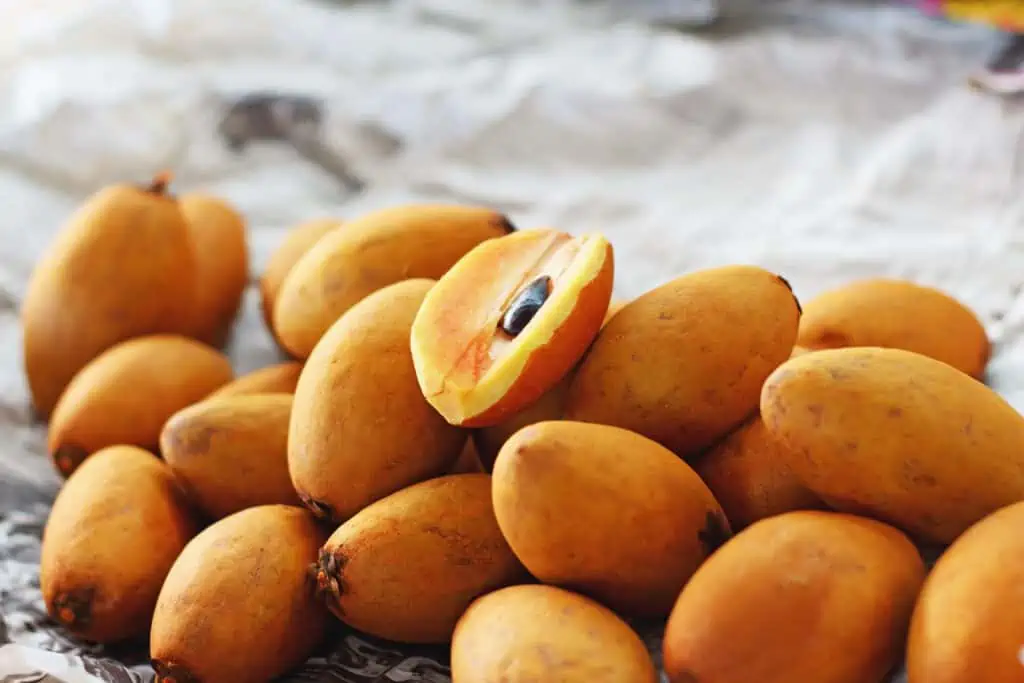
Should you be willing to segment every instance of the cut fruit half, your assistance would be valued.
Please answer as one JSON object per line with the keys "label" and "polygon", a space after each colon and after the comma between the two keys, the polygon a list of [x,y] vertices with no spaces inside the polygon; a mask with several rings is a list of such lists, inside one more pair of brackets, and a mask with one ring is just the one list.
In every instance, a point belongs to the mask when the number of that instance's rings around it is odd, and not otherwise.
{"label": "cut fruit half", "polygon": [[614,275],[613,249],[606,238],[598,234],[576,236],[548,229],[533,229],[486,241],[472,250],[438,281],[425,299],[412,326],[411,348],[418,381],[426,399],[450,424],[473,427],[493,425],[532,403],[558,382],[580,359],[600,329],[609,307]]}

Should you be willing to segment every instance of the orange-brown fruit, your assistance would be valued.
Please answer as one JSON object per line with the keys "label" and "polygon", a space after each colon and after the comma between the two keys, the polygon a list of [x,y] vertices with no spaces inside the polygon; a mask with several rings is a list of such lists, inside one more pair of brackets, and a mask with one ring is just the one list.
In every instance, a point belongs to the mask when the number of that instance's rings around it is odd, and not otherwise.
{"label": "orange-brown fruit", "polygon": [[806,303],[796,343],[809,349],[821,349],[851,347],[885,347],[913,351],[947,363],[976,378],[982,377],[991,349],[984,326],[975,314],[958,300],[939,290],[904,280],[889,278],[871,278],[857,281],[821,294]]}
{"label": "orange-brown fruit", "polygon": [[458,618],[476,597],[504,586],[528,580],[528,576],[503,537],[494,516],[491,501],[491,478],[485,474],[460,474],[440,477],[405,488],[368,506],[338,528],[322,548],[315,570],[320,594],[335,616],[354,628],[385,639],[414,643],[448,643]]}
{"label": "orange-brown fruit", "polygon": [[302,363],[295,361],[287,361],[250,372],[224,385],[209,395],[209,399],[233,396],[273,393],[286,393],[293,394],[303,367]]}
{"label": "orange-brown fruit", "polygon": [[722,507],[734,530],[740,530],[761,519],[796,510],[809,509],[822,509],[824,505],[819,498],[806,488],[790,467],[788,454],[782,452],[783,445],[769,433],[759,415],[756,415],[696,461],[694,468],[711,490]]}
{"label": "orange-brown fruit", "polygon": [[286,350],[298,358],[307,358],[319,340],[339,317],[366,296],[386,286],[411,278],[437,279],[480,242],[506,234],[513,229],[509,220],[496,211],[483,207],[432,205],[408,205],[376,211],[345,224],[344,229],[334,232],[317,242],[294,266],[283,283],[274,307],[273,326]]}
{"label": "orange-brown fruit", "polygon": [[486,471],[490,472],[501,448],[510,437],[524,427],[541,422],[559,420],[564,416],[565,403],[573,373],[571,371],[536,401],[498,424],[479,428],[473,431],[473,439],[480,457],[480,461]]}
{"label": "orange-brown fruit", "polygon": [[914,611],[907,648],[907,670],[909,683],[1016,683],[1024,679],[1024,579],[1024,506],[1024,501],[1001,509],[971,527],[946,550],[929,574]]}
{"label": "orange-brown fruit", "polygon": [[300,224],[289,230],[281,242],[269,257],[259,281],[262,314],[267,327],[276,338],[276,333],[273,327],[273,308],[284,280],[293,267],[305,253],[311,249],[319,240],[342,225],[342,220],[334,218],[317,218]]}
{"label": "orange-brown fruit", "polygon": [[121,342],[102,353],[81,370],[70,383],[54,410],[48,435],[48,450],[59,472],[67,477],[92,453],[104,447],[120,444],[134,445],[157,452],[161,429],[168,418],[179,410],[200,400],[233,378],[229,358],[213,348],[187,337],[175,335],[151,335]]}
{"label": "orange-brown fruit", "polygon": [[543,582],[568,588],[595,598],[621,614],[649,617],[668,615],[680,591],[697,567],[730,536],[730,526],[712,493],[688,464],[654,441],[620,428],[568,421],[541,422],[520,430],[503,446],[494,466],[492,494],[495,516],[508,543],[530,573]]}
{"label": "orange-brown fruit", "polygon": [[603,328],[581,362],[570,387],[565,414],[566,419],[619,426],[656,440],[684,458],[698,455],[733,430],[757,410],[759,390],[766,377],[792,353],[800,312],[799,305],[786,280],[759,267],[738,265],[706,269],[681,276],[627,303]]}
{"label": "orange-brown fruit", "polygon": [[317,600],[308,570],[325,535],[306,510],[290,506],[266,505],[240,511],[210,525],[189,543],[171,569],[160,592],[152,622],[150,641],[150,655],[159,683],[267,683],[304,662],[323,639],[330,615]]}
{"label": "orange-brown fruit", "polygon": [[756,522],[719,549],[695,574],[680,595],[667,624],[663,647],[664,668],[671,683],[880,683],[897,662],[903,646],[913,607],[925,574],[924,564],[912,542],[896,529],[876,521],[838,513],[819,511],[796,511]]}
{"label": "orange-brown fruit", "polygon": [[788,463],[804,485],[833,509],[883,520],[906,531],[919,540],[946,545],[990,512],[1024,499],[1024,417],[998,393],[950,365],[924,355],[900,349],[871,347],[822,350],[787,360],[764,383],[759,411],[770,434],[785,446]]}
{"label": "orange-brown fruit", "polygon": [[219,519],[242,509],[269,504],[302,505],[290,479],[287,463],[288,428],[293,399],[291,394],[254,394],[207,399],[175,413],[166,423],[160,436],[160,452],[199,508],[213,519]]}
{"label": "orange-brown fruit", "polygon": [[419,383],[426,399],[452,424],[475,427],[497,424],[538,400],[576,365],[600,329],[608,309],[614,277],[613,247],[602,235],[573,236],[552,230],[539,229],[519,232],[480,244],[443,276],[425,300],[412,327],[411,345]]}
{"label": "orange-brown fruit", "polygon": [[306,505],[319,517],[338,525],[369,504],[408,485],[446,473],[461,453],[468,436],[466,431],[448,424],[425,400],[417,385],[409,344],[410,329],[417,310],[434,282],[415,278],[387,286],[359,302],[335,323],[317,346],[305,365],[296,389],[289,434],[288,459],[292,482]]}
{"label": "orange-brown fruit", "polygon": [[21,309],[24,363],[34,408],[44,418],[49,416],[68,383],[83,366],[112,345],[130,338],[153,333],[187,333],[191,331],[196,270],[196,256],[186,220],[175,198],[166,192],[171,174],[161,174],[147,187],[124,184],[109,186],[92,195],[70,218],[34,268]]}
{"label": "orange-brown fruit", "polygon": [[659,679],[643,641],[629,626],[611,611],[590,599],[556,587],[537,585],[521,585],[504,588],[477,599],[458,621],[451,647],[452,683],[534,683],[541,681],[563,683],[654,683]]}
{"label": "orange-brown fruit", "polygon": [[196,524],[170,469],[152,454],[133,446],[115,446],[101,450],[70,477],[57,495],[44,530],[40,564],[40,586],[49,615],[71,633],[85,640],[106,643],[145,637],[162,584],[175,560],[196,531]]}
{"label": "orange-brown fruit", "polygon": [[226,342],[239,309],[249,274],[249,259],[245,219],[242,215],[224,200],[207,194],[191,193],[180,196],[179,204],[189,227],[197,258],[197,280],[193,313],[195,317],[192,335],[198,339],[214,346],[221,346]]}

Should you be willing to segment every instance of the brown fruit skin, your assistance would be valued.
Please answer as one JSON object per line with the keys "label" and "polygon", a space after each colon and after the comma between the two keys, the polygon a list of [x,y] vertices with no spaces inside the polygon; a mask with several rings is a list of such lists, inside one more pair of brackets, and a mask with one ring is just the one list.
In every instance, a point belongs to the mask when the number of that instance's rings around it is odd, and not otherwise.
{"label": "brown fruit skin", "polygon": [[799,318],[799,304],[784,279],[755,266],[728,266],[694,272],[676,279],[629,302],[609,320],[582,361],[570,388],[565,415],[566,419],[624,427],[653,439],[683,457],[693,457],[721,439],[756,411],[761,383],[776,367],[791,355]]}
{"label": "brown fruit skin", "polygon": [[491,504],[491,478],[485,474],[461,474],[441,477],[410,486],[369,506],[338,528],[323,547],[317,566],[319,592],[332,612],[347,625],[378,637],[406,643],[448,643],[459,617],[476,597],[501,587],[528,580],[528,576],[500,533]]}
{"label": "brown fruit skin", "polygon": [[344,229],[333,232],[316,243],[294,266],[282,284],[273,313],[273,326],[286,350],[296,358],[307,358],[319,340],[339,317],[366,296],[386,286],[411,278],[437,279],[471,249],[482,241],[509,233],[511,225],[505,217],[490,209],[464,206],[409,205],[380,210],[346,223]]}
{"label": "brown fruit skin", "polygon": [[150,634],[150,655],[160,683],[264,683],[303,663],[323,639],[329,615],[317,599],[307,571],[325,535],[306,510],[290,506],[270,505],[246,509],[212,524],[191,541],[174,564],[159,595]]}
{"label": "brown fruit skin", "polygon": [[1024,601],[1024,503],[1017,503],[993,513],[969,529],[952,544],[939,559],[927,578],[913,615],[907,649],[907,671],[909,683],[1016,683],[1024,679],[1024,611],[1020,607]]}
{"label": "brown fruit skin", "polygon": [[87,365],[71,382],[54,410],[48,436],[49,452],[59,472],[66,477],[90,454],[104,447],[120,444],[134,445],[157,452],[161,428],[168,418],[179,410],[200,400],[232,379],[232,369],[228,358],[213,348],[189,338],[175,335],[152,335],[123,342],[107,350]]}
{"label": "brown fruit skin", "polygon": [[302,505],[292,485],[287,466],[287,448],[288,428],[293,399],[290,394],[257,394],[208,399],[179,411],[168,420],[160,435],[160,452],[199,508],[212,519],[219,519],[246,508],[269,504]]}
{"label": "brown fruit skin", "polygon": [[179,205],[189,227],[197,258],[197,282],[193,314],[195,318],[192,336],[206,343],[219,347],[225,343],[238,312],[249,275],[249,256],[245,221],[242,215],[222,199],[201,193],[193,193],[180,196]]}
{"label": "brown fruit skin", "polygon": [[288,464],[294,486],[307,506],[319,517],[337,524],[347,519],[372,502],[416,482],[443,474],[454,464],[466,442],[467,432],[448,424],[424,399],[416,380],[409,343],[411,324],[418,308],[434,281],[420,279],[403,281],[380,290],[357,304],[333,325],[308,360],[296,388],[288,445]]}
{"label": "brown fruit skin", "polygon": [[855,347],[880,347],[905,349],[943,361],[976,378],[982,377],[991,349],[984,326],[974,313],[956,299],[936,289],[903,280],[887,278],[872,278],[853,282],[815,297],[805,305],[797,342],[808,349]]}
{"label": "brown fruit skin", "polygon": [[132,446],[113,446],[97,453],[69,478],[58,494],[44,529],[40,566],[40,586],[49,615],[76,636],[88,641],[108,643],[145,637],[160,588],[175,559],[196,531],[196,523],[169,468],[152,454]]}
{"label": "brown fruit skin", "polygon": [[293,394],[303,367],[301,363],[293,361],[290,361],[261,368],[241,376],[224,385],[209,395],[208,399],[257,394],[278,393],[284,393]]}
{"label": "brown fruit skin", "polygon": [[789,455],[783,452],[783,447],[768,431],[759,415],[755,416],[698,459],[694,467],[721,505],[734,530],[740,530],[761,519],[796,510],[824,508],[824,504],[805,487],[789,466]]}
{"label": "brown fruit skin", "polygon": [[295,263],[323,237],[341,226],[342,220],[334,218],[318,218],[300,224],[292,228],[270,256],[267,262],[259,281],[262,314],[267,327],[277,340],[277,335],[273,325],[273,309],[282,285]]}
{"label": "brown fruit skin", "polygon": [[104,350],[126,339],[154,333],[187,333],[191,330],[196,268],[196,256],[187,224],[176,200],[162,192],[120,183],[103,189],[90,197],[74,213],[34,268],[21,309],[24,364],[35,410],[44,418],[48,418],[64,389],[78,371]]}
{"label": "brown fruit skin", "polygon": [[605,607],[587,598],[559,588],[540,585],[521,585],[504,588],[477,599],[460,619],[456,627],[451,648],[452,683],[533,683],[539,681],[563,683],[654,683],[658,680],[656,671],[644,644],[631,627]]}
{"label": "brown fruit skin", "polygon": [[876,521],[843,514],[819,511],[798,511],[759,521],[735,536],[700,568],[682,592],[669,619],[663,644],[664,664],[670,683],[793,683],[799,681],[819,683],[881,683],[900,655],[913,607],[926,570],[914,545],[900,531]]}
{"label": "brown fruit skin", "polygon": [[690,466],[659,444],[627,430],[602,425],[561,421],[537,423],[520,430],[502,447],[493,471],[493,503],[497,521],[510,546],[530,573],[544,583],[566,587],[598,600],[618,613],[645,617],[666,616],[692,572],[730,536],[729,524],[712,494]]}
{"label": "brown fruit skin", "polygon": [[891,348],[849,348],[818,351],[791,359],[777,369],[765,382],[761,398],[761,415],[770,433],[785,445],[789,465],[806,487],[834,509],[880,519],[903,529],[920,540],[946,545],[987,514],[1024,498],[1024,418],[997,393],[952,366],[917,353]]}

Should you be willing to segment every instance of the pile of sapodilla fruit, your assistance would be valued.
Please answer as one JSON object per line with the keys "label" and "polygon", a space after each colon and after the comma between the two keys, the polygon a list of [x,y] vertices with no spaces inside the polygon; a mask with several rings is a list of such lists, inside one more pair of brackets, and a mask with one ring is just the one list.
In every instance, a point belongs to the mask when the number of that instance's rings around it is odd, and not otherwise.
{"label": "pile of sapodilla fruit", "polygon": [[[172,193],[165,173],[146,186],[120,184],[99,190],[73,215],[35,269],[23,308],[25,366],[36,410],[49,421],[48,449],[64,481],[44,531],[40,584],[50,615],[79,638],[104,643],[147,638],[160,683],[241,683],[267,681],[301,664],[323,641],[332,615],[359,631],[402,643],[449,643],[455,683],[651,683],[656,668],[631,623],[666,616],[663,665],[672,683],[874,683],[905,657],[911,683],[1011,683],[1024,679],[1024,417],[981,382],[990,347],[979,319],[947,294],[909,282],[881,279],[855,282],[800,305],[785,279],[756,266],[733,265],[686,273],[628,302],[613,302],[613,249],[600,233],[574,236],[550,229],[521,230],[487,207],[422,205],[387,208],[349,221],[317,220],[293,229],[259,278],[267,324],[291,360],[236,378],[221,347],[233,324],[249,272],[244,219],[214,195]],[[927,578],[921,545],[948,546]]]}

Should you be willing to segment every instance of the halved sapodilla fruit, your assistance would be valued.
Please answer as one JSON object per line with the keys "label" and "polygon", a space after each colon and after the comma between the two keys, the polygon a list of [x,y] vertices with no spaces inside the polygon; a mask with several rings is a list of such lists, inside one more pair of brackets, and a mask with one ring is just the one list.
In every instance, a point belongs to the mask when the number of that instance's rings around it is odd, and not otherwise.
{"label": "halved sapodilla fruit", "polygon": [[478,428],[495,424],[538,399],[577,363],[600,329],[610,302],[614,273],[613,249],[605,236],[597,234],[575,236],[549,229],[525,230],[481,243],[467,254],[441,278],[425,298],[411,329],[411,349],[418,381],[425,398],[450,424]]}

